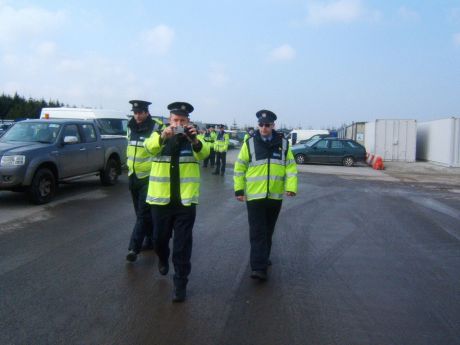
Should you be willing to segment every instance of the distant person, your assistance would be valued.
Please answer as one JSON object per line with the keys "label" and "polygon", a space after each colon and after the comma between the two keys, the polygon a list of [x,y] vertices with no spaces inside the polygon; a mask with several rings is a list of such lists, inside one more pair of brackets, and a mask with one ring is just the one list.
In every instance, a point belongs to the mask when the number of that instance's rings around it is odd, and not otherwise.
{"label": "distant person", "polygon": [[229,144],[229,138],[230,140],[229,134],[225,132],[223,125],[220,125],[214,145],[214,149],[216,153],[216,168],[213,174],[218,175],[224,176],[225,172],[226,164],[226,155],[228,150]]}
{"label": "distant person", "polygon": [[206,169],[209,163],[211,168],[214,168],[215,164],[215,155],[214,144],[216,140],[217,136],[217,135],[213,127],[208,127],[204,134],[204,138],[203,138],[210,148],[210,153],[208,157],[203,161],[203,167]]}
{"label": "distant person", "polygon": [[294,158],[287,141],[282,134],[274,130],[276,117],[274,113],[268,110],[261,110],[256,113],[259,124],[259,130],[255,131],[254,135],[244,142],[234,166],[234,185],[235,195],[238,201],[246,201],[249,222],[250,242],[250,252],[251,278],[263,281],[267,280],[267,268],[271,263],[270,256],[272,244],[272,238],[279,213],[281,209],[283,195],[284,191],[287,196],[295,196],[297,192],[297,169]]}
{"label": "distant person", "polygon": [[[126,260],[130,262],[135,262],[141,249],[153,249],[152,234],[153,228],[150,209],[150,205],[146,203],[147,194],[151,167],[151,159],[150,154],[144,149],[144,140],[152,135],[152,133],[160,130],[162,126],[161,122],[152,118],[147,107],[152,103],[146,101],[138,100],[133,100],[128,103],[132,104],[133,117],[128,123],[128,127],[127,136],[128,140],[127,153],[127,162],[129,181],[129,187],[136,215],[136,221],[132,232],[127,255]],[[142,247],[144,239],[145,239],[144,247]]]}
{"label": "distant person", "polygon": [[246,141],[247,140],[254,135],[254,127],[249,127],[247,130],[247,132],[244,137],[243,141]]}
{"label": "distant person", "polygon": [[154,237],[155,249],[159,258],[158,267],[160,274],[165,275],[169,272],[170,240],[173,235],[172,261],[174,265],[174,283],[173,302],[181,302],[185,300],[188,277],[191,271],[192,233],[196,215],[196,206],[198,202],[200,183],[200,176],[199,161],[209,156],[209,147],[204,141],[197,138],[197,129],[190,125],[189,114],[195,109],[189,103],[181,102],[174,102],[167,107],[170,111],[169,125],[161,133],[155,132],[145,141],[144,146],[152,156],[152,163],[147,201],[150,205],[154,224]]}

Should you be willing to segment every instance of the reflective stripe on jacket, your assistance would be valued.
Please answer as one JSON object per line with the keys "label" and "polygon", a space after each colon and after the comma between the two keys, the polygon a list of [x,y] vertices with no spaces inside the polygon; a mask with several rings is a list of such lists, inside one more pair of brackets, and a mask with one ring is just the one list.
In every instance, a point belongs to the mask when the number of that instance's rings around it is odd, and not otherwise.
{"label": "reflective stripe on jacket", "polygon": [[163,124],[159,121],[150,117],[145,120],[152,123],[147,123],[138,130],[131,129],[136,127],[134,120],[130,120],[131,127],[128,127],[127,137],[128,141],[127,150],[127,157],[128,177],[134,173],[138,179],[140,179],[149,177],[151,166],[151,155],[144,149],[144,140],[151,136],[152,132],[162,130]]}
{"label": "reflective stripe on jacket", "polygon": [[237,195],[246,195],[248,201],[251,200],[267,198],[281,200],[285,191],[288,191],[297,193],[297,169],[295,161],[287,140],[279,136],[277,132],[273,131],[273,135],[275,139],[268,143],[262,141],[259,132],[244,142],[234,166],[234,190]]}
{"label": "reflective stripe on jacket", "polygon": [[[149,181],[148,193],[146,203],[157,205],[166,205],[170,203],[171,199],[171,153],[167,152],[165,144],[161,142],[159,132],[154,132],[151,137],[145,140],[144,145],[146,149],[152,156],[152,160]],[[209,147],[202,139],[197,137],[203,146],[199,152],[194,151],[191,144],[188,143],[180,148],[179,159],[179,173],[180,193],[181,203],[185,206],[189,206],[193,203],[198,205],[200,181],[200,170],[198,161],[206,158],[209,154]]]}
{"label": "reflective stripe on jacket", "polygon": [[225,133],[221,136],[217,135],[216,139],[214,143],[214,150],[217,152],[226,152],[228,151],[229,141],[229,134],[224,132]]}

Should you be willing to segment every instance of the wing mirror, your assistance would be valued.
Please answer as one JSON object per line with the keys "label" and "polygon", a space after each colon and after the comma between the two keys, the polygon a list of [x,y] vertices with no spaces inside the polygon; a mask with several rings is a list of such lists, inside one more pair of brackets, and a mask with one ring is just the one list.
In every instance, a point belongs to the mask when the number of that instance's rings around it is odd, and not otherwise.
{"label": "wing mirror", "polygon": [[65,136],[63,141],[65,145],[66,144],[73,144],[78,143],[78,138],[75,136]]}

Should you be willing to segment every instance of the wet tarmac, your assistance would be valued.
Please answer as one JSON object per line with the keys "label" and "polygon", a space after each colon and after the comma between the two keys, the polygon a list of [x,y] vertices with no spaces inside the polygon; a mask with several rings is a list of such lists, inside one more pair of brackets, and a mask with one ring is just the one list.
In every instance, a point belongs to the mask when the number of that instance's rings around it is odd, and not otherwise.
{"label": "wet tarmac", "polygon": [[46,206],[31,207],[20,194],[0,192],[0,344],[265,344],[460,344],[460,195],[441,188],[433,190],[397,182],[351,179],[335,175],[303,173],[299,176],[299,196],[285,200],[275,233],[268,283],[257,283],[249,278],[249,241],[246,208],[233,197],[231,172],[230,168],[225,177],[211,175],[209,170],[203,171],[202,194],[194,230],[194,246],[187,302],[180,304],[171,304],[172,274],[161,276],[156,269],[157,260],[153,252],[144,252],[134,264],[126,263],[125,256],[134,218],[126,177],[114,188],[101,188],[96,178],[62,187],[56,201]]}

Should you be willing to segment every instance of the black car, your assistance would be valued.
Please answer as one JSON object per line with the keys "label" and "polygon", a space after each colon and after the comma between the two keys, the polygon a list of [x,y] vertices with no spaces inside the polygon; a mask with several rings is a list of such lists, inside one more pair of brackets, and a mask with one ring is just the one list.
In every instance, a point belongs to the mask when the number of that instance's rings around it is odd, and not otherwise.
{"label": "black car", "polygon": [[351,139],[325,138],[319,138],[317,139],[310,140],[304,144],[298,144],[293,146],[292,149],[297,164],[314,163],[337,163],[346,166],[351,166],[356,162],[365,161],[366,153],[365,147]]}

